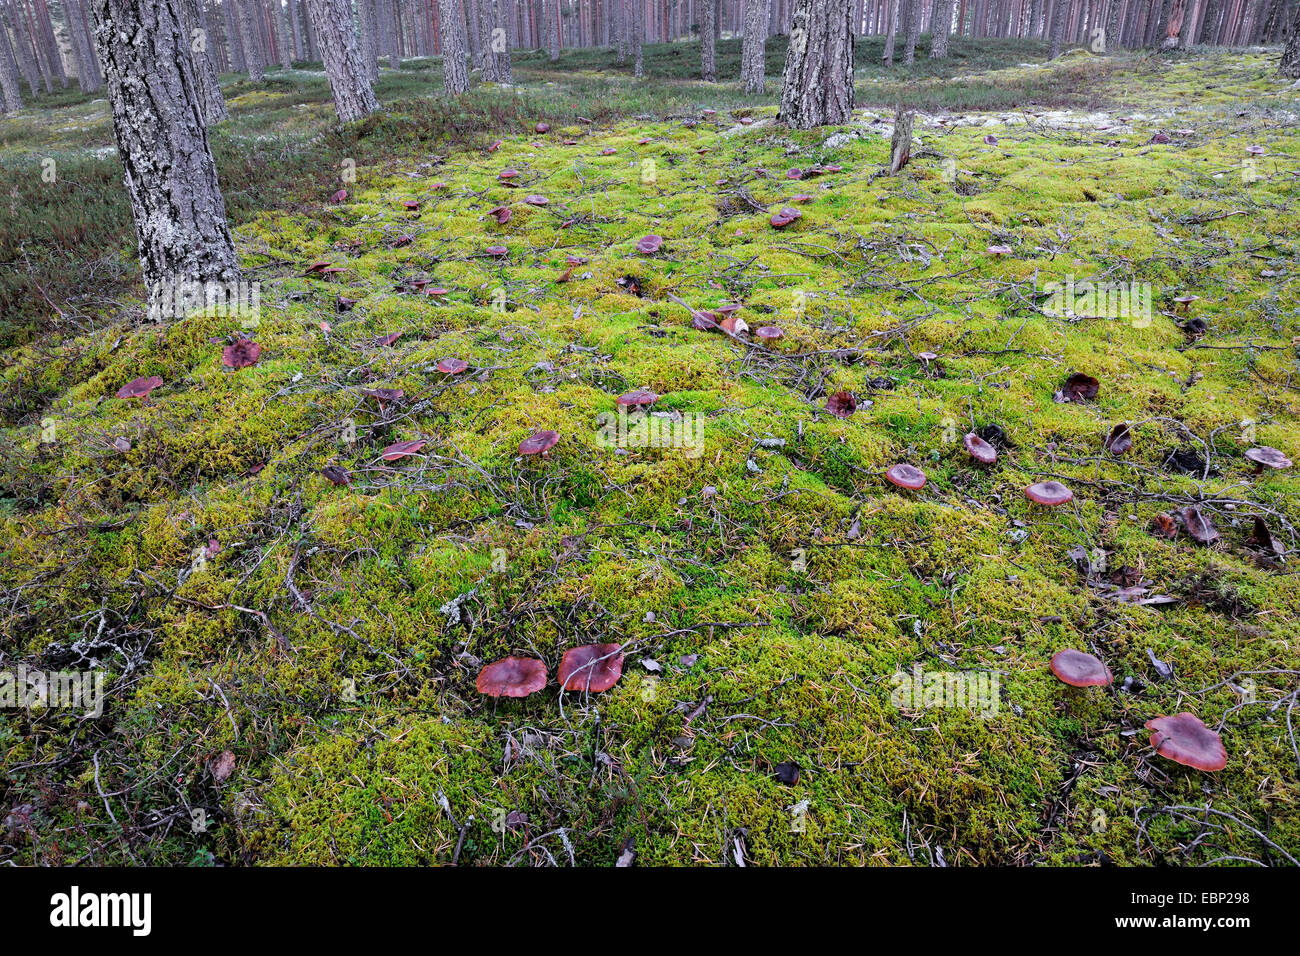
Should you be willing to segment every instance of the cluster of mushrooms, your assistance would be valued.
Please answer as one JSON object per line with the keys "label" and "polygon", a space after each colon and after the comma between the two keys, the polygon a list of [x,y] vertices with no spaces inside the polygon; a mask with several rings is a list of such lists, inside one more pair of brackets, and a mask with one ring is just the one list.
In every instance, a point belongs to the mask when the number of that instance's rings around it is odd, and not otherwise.
{"label": "cluster of mushrooms", "polygon": [[[557,680],[564,691],[600,693],[610,689],[621,678],[624,656],[618,643],[578,645],[565,652],[558,667]],[[494,697],[523,698],[544,689],[548,683],[547,669],[544,662],[536,658],[509,656],[482,667],[476,681],[477,690],[486,696]]]}

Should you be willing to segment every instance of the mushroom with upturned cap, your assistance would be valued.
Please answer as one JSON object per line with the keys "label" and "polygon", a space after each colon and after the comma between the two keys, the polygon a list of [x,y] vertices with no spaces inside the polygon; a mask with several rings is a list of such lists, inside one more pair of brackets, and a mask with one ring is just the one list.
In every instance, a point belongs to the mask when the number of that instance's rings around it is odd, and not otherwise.
{"label": "mushroom with upturned cap", "polygon": [[1113,679],[1112,673],[1103,662],[1093,655],[1073,649],[1067,649],[1059,652],[1051,658],[1050,667],[1054,675],[1064,683],[1076,687],[1104,686],[1110,684]]}
{"label": "mushroom with upturned cap", "polygon": [[1026,497],[1039,504],[1048,507],[1055,507],[1066,504],[1073,500],[1073,492],[1060,482],[1050,480],[1033,484],[1025,489]]}
{"label": "mushroom with upturned cap", "polygon": [[521,698],[543,689],[547,682],[546,665],[538,659],[509,656],[483,667],[476,680],[476,689],[485,696]]}
{"label": "mushroom with upturned cap", "polygon": [[643,408],[651,405],[658,401],[660,396],[650,390],[634,390],[619,396],[616,400],[618,405],[630,408]]}
{"label": "mushroom with upturned cap", "polygon": [[546,456],[557,443],[560,437],[557,431],[549,430],[543,430],[535,433],[521,442],[518,447],[519,454],[527,456],[538,455]]}
{"label": "mushroom with upturned cap", "polygon": [[856,411],[858,405],[856,397],[852,392],[847,390],[832,393],[827,398],[826,411],[839,418],[846,419]]}
{"label": "mushroom with upturned cap", "polygon": [[469,366],[468,362],[454,357],[446,357],[437,362],[436,369],[441,373],[451,375],[455,375],[465,371]]}
{"label": "mushroom with upturned cap", "polygon": [[116,398],[141,398],[147,400],[151,392],[163,384],[163,380],[158,376],[150,376],[146,377],[139,377],[129,382],[117,391]]}
{"label": "mushroom with upturned cap", "polygon": [[997,459],[997,452],[994,447],[976,434],[972,432],[966,434],[963,439],[963,446],[970,456],[978,463],[986,465],[993,464]]}
{"label": "mushroom with upturned cap", "polygon": [[615,685],[621,676],[624,656],[618,643],[577,646],[566,651],[561,660],[557,677],[563,689],[569,691],[603,692]]}
{"label": "mushroom with upturned cap", "polygon": [[1172,716],[1161,716],[1146,722],[1145,727],[1153,732],[1149,741],[1159,754],[1178,763],[1203,771],[1217,771],[1226,768],[1227,758],[1226,751],[1219,734],[1209,728],[1197,717],[1189,712],[1183,712]]}
{"label": "mushroom with upturned cap", "polygon": [[918,490],[924,486],[927,480],[925,473],[920,469],[905,463],[899,463],[891,466],[885,473],[885,478],[894,485],[909,490]]}
{"label": "mushroom with upturned cap", "polygon": [[1265,467],[1277,470],[1290,468],[1293,464],[1292,460],[1277,449],[1267,446],[1251,447],[1244,453],[1244,457],[1255,464],[1255,475],[1261,475]]}

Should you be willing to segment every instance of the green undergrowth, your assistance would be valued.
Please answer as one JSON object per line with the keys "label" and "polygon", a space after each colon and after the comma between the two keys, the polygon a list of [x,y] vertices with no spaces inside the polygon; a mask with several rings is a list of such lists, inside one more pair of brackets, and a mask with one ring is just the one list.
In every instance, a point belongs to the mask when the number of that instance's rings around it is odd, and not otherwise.
{"label": "green undergrowth", "polygon": [[[310,198],[247,216],[236,234],[249,276],[260,282],[260,315],[200,313],[154,325],[130,309],[7,351],[0,479],[6,665],[108,669],[104,716],[0,711],[5,806],[26,808],[0,841],[0,858],[25,863],[611,865],[629,848],[639,864],[1288,864],[1300,848],[1294,736],[1297,482],[1287,471],[1255,476],[1241,453],[1255,443],[1297,454],[1296,183],[1300,139],[1269,55],[1103,63],[1079,54],[1050,69],[1082,72],[1124,110],[951,112],[919,120],[911,165],[887,177],[889,111],[867,106],[850,128],[795,133],[774,124],[774,107],[689,91],[695,104],[621,120],[541,86],[478,96],[519,98],[496,127],[413,145],[396,114],[335,136],[392,135],[393,153],[362,163],[339,204],[321,182]],[[1183,768],[1153,753],[1144,721],[1186,709],[1221,731],[1230,763],[1215,775]],[[603,695],[557,694],[554,668],[568,647],[615,641],[627,654],[621,681]],[[656,391],[655,422],[688,447],[609,446],[600,426],[622,392]],[[480,665],[511,653],[543,658],[553,681],[544,694],[493,702],[474,689]],[[1150,315],[1103,317],[1081,302],[1067,315],[1050,308],[1050,282],[1149,287]],[[898,699],[899,674],[964,673],[992,692],[975,708]],[[1098,654],[1116,675],[1112,688],[1068,689],[1049,673],[1048,659],[1069,646]],[[769,344],[697,330],[673,295],[701,310],[736,302],[744,322],[785,331]],[[1223,536],[1211,547],[1153,534],[1156,517],[1195,504]],[[974,466],[959,438],[994,424],[1008,439],[995,466]],[[1074,503],[1051,511],[1029,503],[1022,489],[1051,477],[1073,488]],[[257,366],[224,369],[221,347],[242,329],[263,346]],[[1100,380],[1096,400],[1075,405],[1052,399],[1074,371]],[[925,468],[926,487],[904,492],[881,475],[895,461]],[[1289,554],[1272,560],[1247,540],[1260,515]],[[542,428],[562,436],[547,457],[519,456],[518,442]],[[164,381],[146,402],[114,397],[125,382],[153,374]],[[1118,421],[1132,423],[1133,449],[1118,459],[1101,442]],[[860,407],[846,420],[825,413],[827,394],[852,390]],[[800,193],[802,218],[778,232],[767,220]],[[425,440],[414,457],[382,461],[387,445]],[[1213,72],[1215,95],[1184,100],[1183,90]],[[434,368],[449,355],[471,364],[455,377]],[[361,389],[402,389],[383,409]],[[319,471],[346,467],[352,485],[334,486]],[[666,240],[654,255],[635,248],[649,234]],[[791,180],[817,163],[841,170]]]}

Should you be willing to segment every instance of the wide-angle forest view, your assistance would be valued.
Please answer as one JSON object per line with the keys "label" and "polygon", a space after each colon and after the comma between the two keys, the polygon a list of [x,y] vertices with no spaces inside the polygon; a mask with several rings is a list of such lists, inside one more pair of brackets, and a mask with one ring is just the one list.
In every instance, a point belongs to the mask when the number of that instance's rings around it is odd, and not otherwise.
{"label": "wide-angle forest view", "polygon": [[0,866],[852,866],[1291,867],[1300,864],[1300,480],[1300,0],[0,0]]}

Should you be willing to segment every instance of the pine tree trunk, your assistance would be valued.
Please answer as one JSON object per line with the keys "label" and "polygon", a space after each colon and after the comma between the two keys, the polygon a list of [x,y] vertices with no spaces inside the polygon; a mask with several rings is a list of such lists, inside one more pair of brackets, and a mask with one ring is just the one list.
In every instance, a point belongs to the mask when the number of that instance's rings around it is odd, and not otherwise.
{"label": "pine tree trunk", "polygon": [[931,45],[929,55],[931,59],[947,59],[954,0],[936,0],[934,18],[931,30]]}
{"label": "pine tree trunk", "polygon": [[351,122],[380,109],[361,58],[348,0],[307,0],[308,14],[321,55],[330,85],[337,115],[342,122]]}
{"label": "pine tree trunk", "polygon": [[223,283],[238,280],[240,272],[201,112],[188,41],[176,0],[91,0],[96,45],[106,79],[117,144],[138,235],[142,274],[152,308],[163,302],[168,286],[178,282]]}
{"label": "pine tree trunk", "polygon": [[796,0],[784,71],[779,114],[781,121],[792,128],[807,129],[823,125],[840,125],[849,122],[854,103],[853,68],[853,36],[851,28],[851,0]]}
{"label": "pine tree trunk", "polygon": [[264,62],[261,49],[260,34],[253,9],[253,5],[258,0],[225,0],[225,2],[234,4],[245,68],[251,82],[260,82],[264,77]]}
{"label": "pine tree trunk", "polygon": [[1049,60],[1053,60],[1060,56],[1070,5],[1069,0],[1056,0],[1054,7],[1054,13],[1050,36]]}
{"label": "pine tree trunk", "polygon": [[716,82],[715,32],[717,12],[714,0],[703,0],[701,7],[700,40],[701,48],[701,79],[706,82]]}
{"label": "pine tree trunk", "polygon": [[561,49],[559,15],[560,17],[559,0],[543,0],[543,15],[545,19],[545,30],[548,59],[552,62],[558,61]]}
{"label": "pine tree trunk", "polygon": [[633,75],[637,78],[644,78],[644,67],[643,48],[645,33],[645,14],[644,3],[632,0],[631,5],[632,10],[631,21],[630,51],[634,59],[634,66]]}
{"label": "pine tree trunk", "polygon": [[479,0],[479,26],[482,76],[485,81],[508,85],[512,83],[512,72],[508,39],[502,18],[501,5],[506,0]]}
{"label": "pine tree trunk", "polygon": [[1300,78],[1300,9],[1298,9],[1291,29],[1291,33],[1283,53],[1280,63],[1278,73],[1281,76],[1289,78]]}
{"label": "pine tree trunk", "polygon": [[458,0],[438,0],[439,14],[439,31],[445,90],[448,95],[455,95],[467,91],[469,87],[466,59],[466,41],[464,24],[460,14]]}
{"label": "pine tree trunk", "polygon": [[901,4],[908,0],[883,0],[887,5],[887,16],[886,39],[883,52],[882,62],[885,67],[892,67],[895,53],[898,13]]}
{"label": "pine tree trunk", "polygon": [[920,35],[924,0],[904,0],[908,5],[909,11],[906,23],[906,41],[903,61],[905,65],[913,65],[915,61],[915,49]]}
{"label": "pine tree trunk", "polygon": [[292,46],[286,20],[286,13],[280,0],[269,0],[270,5],[269,14],[274,31],[278,49],[280,66],[283,71],[288,71],[292,69]]}
{"label": "pine tree trunk", "polygon": [[206,15],[199,0],[179,0],[178,10],[182,17],[193,64],[201,114],[207,126],[222,122],[228,115],[213,59],[212,38],[207,30]]}
{"label": "pine tree trunk", "polygon": [[743,41],[741,75],[744,90],[747,94],[762,95],[765,91],[765,49],[768,27],[768,0],[744,0],[744,36]]}
{"label": "pine tree trunk", "polygon": [[0,4],[0,107],[5,115],[15,113],[22,108],[20,89],[18,64],[6,28],[5,8]]}
{"label": "pine tree trunk", "polygon": [[59,45],[54,33],[53,22],[46,0],[35,0],[36,6],[38,28],[46,57],[50,61],[52,75],[65,90],[70,82],[64,68]]}

